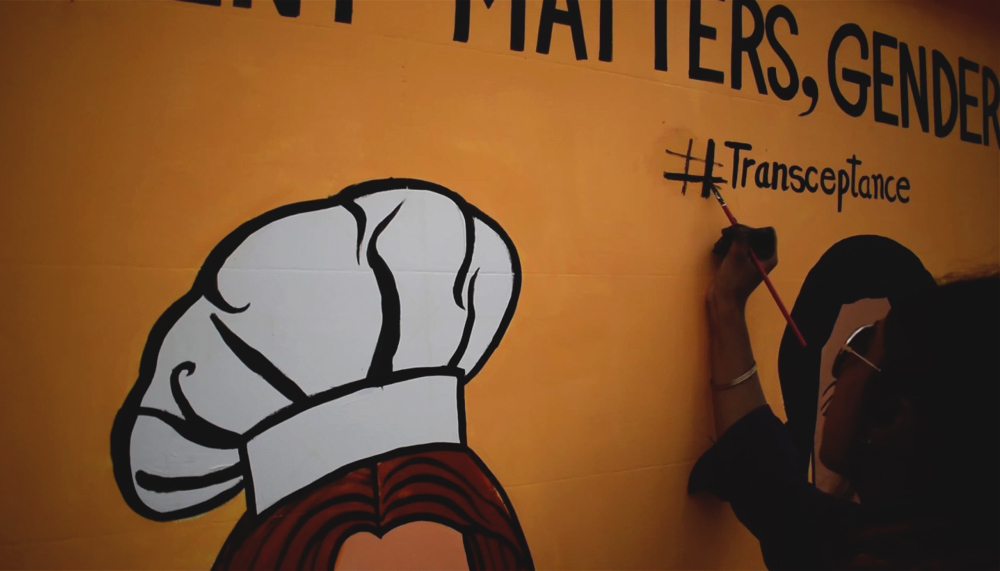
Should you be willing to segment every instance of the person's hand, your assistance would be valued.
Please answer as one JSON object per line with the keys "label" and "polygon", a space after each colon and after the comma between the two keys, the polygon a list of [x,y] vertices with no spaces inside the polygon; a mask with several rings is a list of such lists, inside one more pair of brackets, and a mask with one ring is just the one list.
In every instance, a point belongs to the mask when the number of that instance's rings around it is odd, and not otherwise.
{"label": "person's hand", "polygon": [[710,304],[725,304],[743,308],[750,295],[761,283],[762,277],[751,257],[751,247],[768,274],[777,264],[777,238],[773,227],[756,229],[741,225],[727,227],[722,230],[722,236],[713,249],[713,253],[722,260],[708,291],[707,300]]}

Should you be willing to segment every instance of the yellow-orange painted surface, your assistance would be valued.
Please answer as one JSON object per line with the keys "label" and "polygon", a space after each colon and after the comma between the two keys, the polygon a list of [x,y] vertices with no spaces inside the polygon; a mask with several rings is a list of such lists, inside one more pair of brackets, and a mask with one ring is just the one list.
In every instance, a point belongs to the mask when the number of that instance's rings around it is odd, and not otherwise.
{"label": "yellow-orange painted surface", "polygon": [[[0,2],[0,454],[0,568],[208,569],[243,509],[242,495],[206,515],[173,523],[150,522],[131,512],[115,487],[109,451],[110,423],[134,381],[147,333],[166,306],[187,290],[209,249],[241,222],[286,203],[326,196],[356,182],[393,176],[419,178],[447,186],[499,221],[518,247],[524,280],[516,314],[495,355],[466,391],[469,441],[510,495],[538,568],[762,568],[758,545],[722,502],[685,494],[688,471],[713,438],[702,296],[712,271],[709,250],[726,220],[716,203],[699,198],[700,186],[664,180],[662,172],[683,170],[684,160],[664,151],[703,153],[708,139],[717,141],[718,175],[730,180],[733,152],[721,145],[726,140],[750,142],[756,159],[840,169],[855,154],[869,171],[909,178],[909,204],[846,197],[839,213],[835,196],[721,186],[740,222],[777,227],[781,261],[772,281],[790,307],[806,273],[829,246],[847,236],[872,233],[891,237],[912,250],[935,276],[996,263],[1000,254],[1000,154],[995,139],[989,148],[949,137],[875,123],[871,99],[864,117],[851,118],[836,107],[827,84],[827,52],[833,32],[846,21],[883,33],[945,54],[956,69],[959,56],[1000,71],[1000,51],[991,12],[940,2],[790,2],[800,35],[777,28],[801,75],[812,75],[821,86],[818,108],[806,118],[807,97],[786,101],[757,94],[746,60],[741,91],[729,87],[730,3],[704,1],[702,19],[717,28],[719,41],[702,41],[702,63],[726,71],[725,85],[688,79],[688,2],[668,2],[668,72],[653,69],[652,0],[616,1],[613,62],[598,62],[598,1],[581,2],[589,60],[576,61],[568,28],[556,25],[549,54],[535,53],[541,1],[528,1],[525,52],[509,51],[510,3],[472,1],[470,40],[453,42],[454,3],[446,0],[356,0],[351,25],[333,22],[333,2],[305,0],[299,18],[283,18],[264,0],[248,8],[169,2],[82,2]],[[757,293],[750,303],[751,335],[767,397],[781,415],[776,354],[785,323],[767,294]],[[898,55],[887,51],[886,109],[899,114]],[[872,72],[854,47],[843,49],[847,62]],[[763,67],[779,64],[773,52],[761,49]],[[981,108],[970,111],[971,125],[981,134]],[[981,95],[981,76],[972,75],[968,91]]]}

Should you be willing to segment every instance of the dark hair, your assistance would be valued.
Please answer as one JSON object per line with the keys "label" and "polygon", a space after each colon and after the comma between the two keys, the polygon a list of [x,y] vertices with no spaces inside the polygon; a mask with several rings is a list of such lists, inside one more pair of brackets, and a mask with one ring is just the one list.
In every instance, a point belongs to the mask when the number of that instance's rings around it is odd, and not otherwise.
{"label": "dark hair", "polygon": [[813,454],[822,349],[830,337],[842,306],[864,299],[887,298],[893,308],[907,299],[935,287],[935,281],[913,252],[891,239],[874,235],[858,235],[839,241],[825,252],[806,276],[791,313],[807,342],[807,347],[800,347],[790,328],[786,328],[779,350],[778,369],[788,426],[797,450],[796,466],[804,478],[808,471]]}
{"label": "dark hair", "polygon": [[907,397],[916,409],[916,436],[920,457],[927,460],[921,469],[922,501],[929,510],[994,530],[992,541],[996,541],[996,530],[1000,521],[1000,275],[994,274],[987,277],[948,283],[918,298],[893,307],[886,319],[884,373],[872,398]]}

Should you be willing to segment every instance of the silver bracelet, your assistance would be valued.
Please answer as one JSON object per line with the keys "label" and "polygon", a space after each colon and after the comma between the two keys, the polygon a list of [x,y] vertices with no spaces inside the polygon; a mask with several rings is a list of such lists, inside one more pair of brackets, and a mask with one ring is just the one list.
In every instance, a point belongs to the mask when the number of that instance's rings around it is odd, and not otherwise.
{"label": "silver bracelet", "polygon": [[718,385],[714,383],[710,383],[713,389],[717,391],[730,389],[742,383],[747,380],[757,372],[757,366],[755,362],[750,369],[746,372],[732,381],[722,385]]}

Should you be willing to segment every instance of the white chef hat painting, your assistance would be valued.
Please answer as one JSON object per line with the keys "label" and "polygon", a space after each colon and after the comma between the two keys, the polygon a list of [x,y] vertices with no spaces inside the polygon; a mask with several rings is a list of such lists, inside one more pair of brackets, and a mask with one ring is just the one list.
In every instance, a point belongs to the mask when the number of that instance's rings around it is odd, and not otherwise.
{"label": "white chef hat painting", "polygon": [[287,205],[250,220],[222,240],[209,255],[191,290],[174,303],[154,325],[141,359],[139,377],[115,420],[111,440],[115,475],[123,497],[136,513],[160,521],[189,517],[215,508],[245,489],[248,515],[264,513],[320,481],[361,461],[434,446],[465,447],[464,385],[481,369],[498,344],[512,318],[520,287],[520,265],[513,243],[498,224],[456,194],[431,183],[406,179],[388,179],[355,185],[330,198]]}

